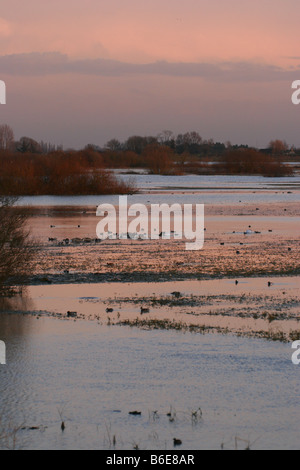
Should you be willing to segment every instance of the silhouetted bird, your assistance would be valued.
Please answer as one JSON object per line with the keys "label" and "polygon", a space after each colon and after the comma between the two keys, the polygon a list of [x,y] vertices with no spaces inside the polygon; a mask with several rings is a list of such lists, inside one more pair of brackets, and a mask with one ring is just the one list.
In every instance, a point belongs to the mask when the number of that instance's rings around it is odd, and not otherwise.
{"label": "silhouetted bird", "polygon": [[150,312],[149,308],[145,308],[141,307],[140,312],[142,314],[146,314]]}
{"label": "silhouetted bird", "polygon": [[182,441],[179,439],[173,438],[173,441],[174,447],[182,445]]}

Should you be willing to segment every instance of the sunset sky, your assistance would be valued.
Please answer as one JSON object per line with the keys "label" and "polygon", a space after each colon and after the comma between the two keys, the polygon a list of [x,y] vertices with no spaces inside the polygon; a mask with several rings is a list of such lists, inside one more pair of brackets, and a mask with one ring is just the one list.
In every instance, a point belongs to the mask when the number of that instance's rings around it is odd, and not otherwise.
{"label": "sunset sky", "polygon": [[7,83],[7,105],[0,105],[0,122],[11,124],[18,138],[24,135],[70,147],[78,148],[89,143],[103,145],[111,138],[125,139],[132,134],[155,135],[165,128],[177,133],[195,129],[204,138],[265,147],[271,139],[280,138],[300,147],[300,107],[291,103],[291,82],[300,79],[299,17],[300,13],[300,0],[83,0],[1,0],[0,25],[0,79]]}

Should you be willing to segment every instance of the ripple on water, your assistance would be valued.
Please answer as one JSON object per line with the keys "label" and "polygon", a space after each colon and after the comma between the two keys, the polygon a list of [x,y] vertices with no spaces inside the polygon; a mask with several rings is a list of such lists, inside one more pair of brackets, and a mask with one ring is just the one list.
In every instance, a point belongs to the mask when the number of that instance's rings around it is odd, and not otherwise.
{"label": "ripple on water", "polygon": [[[24,423],[29,427],[42,425],[48,427],[33,431],[25,430],[18,433],[17,445],[29,448],[89,448],[109,448],[109,433],[116,436],[118,448],[131,449],[136,442],[142,448],[162,449],[172,447],[174,434],[183,441],[183,449],[218,448],[225,442],[225,447],[234,447],[234,435],[252,441],[258,439],[254,447],[263,448],[297,448],[300,439],[297,420],[299,380],[298,370],[292,365],[290,345],[272,343],[260,340],[218,335],[201,335],[168,331],[144,331],[127,328],[100,326],[92,322],[63,322],[56,319],[26,317],[13,315],[8,319],[0,318],[0,331],[7,344],[8,354],[8,365],[0,369],[0,404],[2,425],[12,422],[18,425]],[[203,412],[203,420],[195,426],[191,421],[191,412],[200,407]],[[176,415],[175,423],[170,423],[167,415],[171,406]],[[61,415],[66,422],[66,431],[62,434],[60,428]],[[143,414],[138,418],[127,414],[135,409]],[[158,410],[159,419],[151,419],[153,410]]]}

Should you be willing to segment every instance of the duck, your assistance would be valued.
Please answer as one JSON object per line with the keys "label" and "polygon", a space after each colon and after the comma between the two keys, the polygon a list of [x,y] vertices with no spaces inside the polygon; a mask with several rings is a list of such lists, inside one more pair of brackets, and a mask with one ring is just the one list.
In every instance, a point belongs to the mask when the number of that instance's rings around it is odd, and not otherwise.
{"label": "duck", "polygon": [[150,312],[149,308],[145,308],[141,307],[140,312],[142,314],[146,314]]}
{"label": "duck", "polygon": [[182,445],[182,441],[179,439],[173,438],[173,441],[174,447]]}

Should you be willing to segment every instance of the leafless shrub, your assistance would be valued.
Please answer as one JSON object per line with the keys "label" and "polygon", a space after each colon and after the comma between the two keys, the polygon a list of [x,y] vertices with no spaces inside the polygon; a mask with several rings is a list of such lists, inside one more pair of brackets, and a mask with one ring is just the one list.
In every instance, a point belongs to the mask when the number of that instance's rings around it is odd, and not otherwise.
{"label": "leafless shrub", "polygon": [[21,282],[24,277],[29,271],[34,252],[33,244],[30,239],[30,235],[26,225],[28,214],[27,209],[15,206],[16,198],[6,197],[0,197],[0,294],[9,290],[9,286],[12,282]]}
{"label": "leafless shrub", "polygon": [[17,436],[18,434],[22,429],[24,425],[23,424],[18,426],[11,424],[13,423],[8,423],[5,425],[1,422],[1,418],[0,421],[0,449],[15,450],[16,450],[17,446]]}

